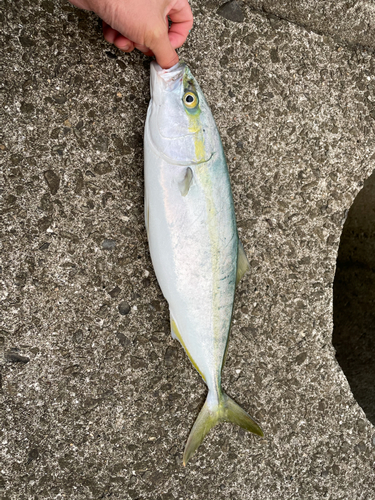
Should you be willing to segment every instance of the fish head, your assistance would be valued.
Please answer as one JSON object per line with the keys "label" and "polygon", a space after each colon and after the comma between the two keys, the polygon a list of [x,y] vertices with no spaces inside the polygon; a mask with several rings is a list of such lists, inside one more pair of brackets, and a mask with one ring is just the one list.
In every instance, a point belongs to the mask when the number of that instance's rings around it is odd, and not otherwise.
{"label": "fish head", "polygon": [[151,98],[146,126],[149,138],[156,152],[170,163],[181,165],[192,165],[206,162],[213,156],[220,146],[220,138],[210,109],[198,84],[186,64],[180,62],[169,69],[163,69],[155,62],[151,62]]}

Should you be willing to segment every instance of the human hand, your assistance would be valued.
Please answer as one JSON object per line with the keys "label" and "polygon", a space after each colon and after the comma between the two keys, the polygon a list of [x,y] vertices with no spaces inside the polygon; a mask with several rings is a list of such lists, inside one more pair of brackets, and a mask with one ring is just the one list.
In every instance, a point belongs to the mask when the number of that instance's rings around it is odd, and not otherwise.
{"label": "human hand", "polygon": [[[164,68],[172,67],[179,59],[175,49],[179,47],[184,43],[193,24],[193,16],[187,0],[69,0],[74,6],[95,12],[103,21],[103,35],[107,42],[112,43],[121,50],[130,53],[135,47],[147,55],[155,55],[158,64]],[[168,16],[172,22],[168,30]]]}

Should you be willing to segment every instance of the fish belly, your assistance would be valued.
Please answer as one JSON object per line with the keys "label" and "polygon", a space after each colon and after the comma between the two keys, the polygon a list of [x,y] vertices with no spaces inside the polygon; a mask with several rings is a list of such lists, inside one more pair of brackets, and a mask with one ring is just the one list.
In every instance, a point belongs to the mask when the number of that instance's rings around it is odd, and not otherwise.
{"label": "fish belly", "polygon": [[191,166],[193,177],[188,193],[183,196],[178,185],[184,177],[187,167],[168,163],[165,159],[161,158],[145,143],[145,216],[151,257],[157,278],[163,293],[169,304],[171,315],[176,325],[184,347],[200,371],[209,387],[220,384],[220,374],[230,328],[234,297],[236,276],[238,241],[234,210],[227,169],[223,153],[205,163]]}

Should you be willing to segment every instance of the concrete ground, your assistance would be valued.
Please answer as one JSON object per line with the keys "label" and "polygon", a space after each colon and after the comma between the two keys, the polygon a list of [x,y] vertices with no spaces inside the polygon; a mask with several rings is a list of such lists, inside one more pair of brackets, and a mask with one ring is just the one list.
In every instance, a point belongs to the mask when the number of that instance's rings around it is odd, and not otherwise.
{"label": "concrete ground", "polygon": [[[1,136],[1,313],[0,496],[1,500],[45,499],[266,500],[375,499],[375,432],[368,407],[359,396],[354,397],[333,349],[333,287],[340,237],[351,205],[374,168],[375,110],[375,55],[366,37],[375,30],[372,3],[337,0],[333,19],[325,9],[333,2],[298,1],[298,9],[286,1],[234,3],[222,7],[219,1],[191,2],[196,24],[180,53],[200,83],[216,118],[228,160],[240,234],[252,268],[238,288],[230,345],[223,376],[225,390],[259,420],[266,434],[263,440],[227,423],[214,428],[186,468],[182,467],[182,453],[189,431],[205,398],[206,388],[181,348],[170,336],[168,309],[156,281],[149,256],[143,218],[143,128],[149,97],[149,60],[139,54],[125,55],[103,41],[96,16],[77,10],[63,0],[6,1],[2,10],[3,110]],[[344,345],[343,334],[336,330],[335,346]],[[353,284],[347,276],[339,280],[349,290]],[[364,203],[362,213],[373,209]]]}

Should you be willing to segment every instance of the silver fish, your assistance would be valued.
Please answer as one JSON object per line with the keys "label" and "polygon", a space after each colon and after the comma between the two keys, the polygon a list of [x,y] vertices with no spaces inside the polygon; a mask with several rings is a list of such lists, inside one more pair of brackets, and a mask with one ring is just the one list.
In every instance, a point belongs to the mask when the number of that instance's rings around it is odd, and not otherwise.
{"label": "silver fish", "polygon": [[228,170],[220,137],[209,107],[199,86],[186,65],[181,62],[166,71],[153,62],[151,66],[151,99],[148,110],[144,133],[145,219],[151,257],[160,288],[169,304],[172,336],[178,339],[208,388],[207,398],[190,433],[182,459],[185,465],[211,428],[219,422],[230,421],[255,434],[263,435],[261,428],[242,408],[223,392],[221,385],[221,374],[228,343],[236,285],[248,268],[249,264],[238,236]]}

